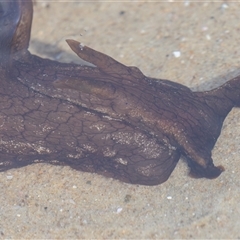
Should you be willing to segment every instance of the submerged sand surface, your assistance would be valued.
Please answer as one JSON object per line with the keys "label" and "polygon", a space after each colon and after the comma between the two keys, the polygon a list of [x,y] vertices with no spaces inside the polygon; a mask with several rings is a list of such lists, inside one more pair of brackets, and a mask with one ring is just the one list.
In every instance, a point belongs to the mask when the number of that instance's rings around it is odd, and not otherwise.
{"label": "submerged sand surface", "polygon": [[[150,238],[154,239],[167,238],[240,238],[239,228],[240,224],[240,167],[239,163],[240,143],[240,109],[233,109],[224,124],[222,133],[213,151],[213,158],[216,165],[223,165],[226,171],[216,180],[196,179],[189,178],[187,164],[181,160],[167,182],[161,185],[152,187],[131,185],[94,174],[78,172],[67,167],[58,167],[45,164],[37,164],[0,173],[0,184],[2,192],[0,196],[0,238],[5,239],[50,239],[97,238],[101,239],[112,238]],[[71,52],[64,40],[68,38],[76,39],[93,48],[109,55],[126,65],[138,66],[145,75],[172,80],[186,85],[197,91],[207,90],[217,86],[240,73],[240,52],[239,47],[240,25],[239,3],[218,1],[214,3],[204,2],[193,3],[188,1],[170,2],[93,2],[72,1],[67,2],[35,1],[31,47],[31,51],[39,55],[61,61],[76,61],[76,57]]]}

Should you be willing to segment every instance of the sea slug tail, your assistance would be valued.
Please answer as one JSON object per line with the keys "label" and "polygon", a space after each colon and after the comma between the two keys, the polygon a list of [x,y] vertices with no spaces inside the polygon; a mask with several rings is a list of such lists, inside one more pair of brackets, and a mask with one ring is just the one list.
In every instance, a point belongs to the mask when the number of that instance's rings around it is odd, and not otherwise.
{"label": "sea slug tail", "polygon": [[216,88],[209,91],[203,92],[199,92],[197,93],[202,100],[203,101],[220,116],[224,117],[225,118],[229,112],[230,112],[233,107],[240,107],[240,75],[230,80],[224,84]]}

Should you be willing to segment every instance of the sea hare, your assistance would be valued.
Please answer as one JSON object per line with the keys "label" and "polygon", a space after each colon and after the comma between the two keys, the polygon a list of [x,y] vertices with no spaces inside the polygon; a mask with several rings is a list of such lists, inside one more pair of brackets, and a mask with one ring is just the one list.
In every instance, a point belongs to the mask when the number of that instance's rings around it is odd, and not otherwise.
{"label": "sea hare", "polygon": [[32,1],[15,0],[7,2],[0,2],[0,79],[1,83],[0,92],[1,103],[0,108],[0,170],[4,171],[8,169],[21,167],[33,163],[44,162],[57,165],[66,165],[78,170],[96,173],[132,184],[155,185],[165,182],[174,169],[181,156],[186,159],[190,169],[190,175],[197,178],[205,177],[210,179],[218,177],[224,169],[220,166],[214,166],[211,156],[211,152],[220,134],[224,119],[233,107],[238,107],[240,103],[240,77],[236,77],[218,88],[205,92],[193,92],[183,85],[166,80],[147,78],[137,67],[127,67],[104,54],[96,51],[73,40],[66,40],[70,47],[79,57],[95,65],[95,67],[61,63],[32,55],[28,50],[32,18]]}

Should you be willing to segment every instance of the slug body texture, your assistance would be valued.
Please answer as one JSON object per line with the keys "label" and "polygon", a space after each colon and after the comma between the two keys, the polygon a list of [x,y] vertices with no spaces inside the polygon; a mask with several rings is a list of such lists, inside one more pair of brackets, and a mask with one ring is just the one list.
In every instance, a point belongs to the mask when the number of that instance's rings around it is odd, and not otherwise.
{"label": "slug body texture", "polygon": [[156,185],[166,181],[174,169],[181,156],[186,157],[190,170],[190,175],[194,177],[217,178],[224,169],[220,166],[214,166],[211,156],[211,152],[220,134],[224,119],[233,107],[240,105],[240,77],[236,77],[218,88],[205,92],[193,92],[183,85],[166,80],[147,78],[137,67],[127,67],[104,54],[96,51],[73,40],[66,40],[70,47],[79,57],[95,65],[94,67],[62,63],[45,59],[32,55],[28,50],[33,10],[31,1],[15,0],[0,3],[0,79],[1,83],[0,92],[0,171],[20,167],[33,163],[44,162],[59,165],[66,165],[78,170],[97,173],[133,184]]}

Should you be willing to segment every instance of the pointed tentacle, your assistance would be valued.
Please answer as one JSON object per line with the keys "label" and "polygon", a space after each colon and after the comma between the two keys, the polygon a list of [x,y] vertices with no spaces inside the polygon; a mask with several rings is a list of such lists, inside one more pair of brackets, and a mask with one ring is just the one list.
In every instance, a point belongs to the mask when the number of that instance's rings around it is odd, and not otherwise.
{"label": "pointed tentacle", "polygon": [[82,59],[95,65],[102,71],[106,73],[115,77],[124,78],[128,79],[133,77],[138,78],[143,78],[144,76],[143,74],[138,68],[134,67],[128,67],[120,63],[107,55],[85,46],[79,42],[74,40],[68,39],[66,41],[72,50]]}
{"label": "pointed tentacle", "polygon": [[27,0],[23,1],[17,0],[19,7],[20,17],[11,45],[11,53],[18,53],[27,50],[29,45],[31,30],[32,21],[33,13],[33,5],[31,0]]}

